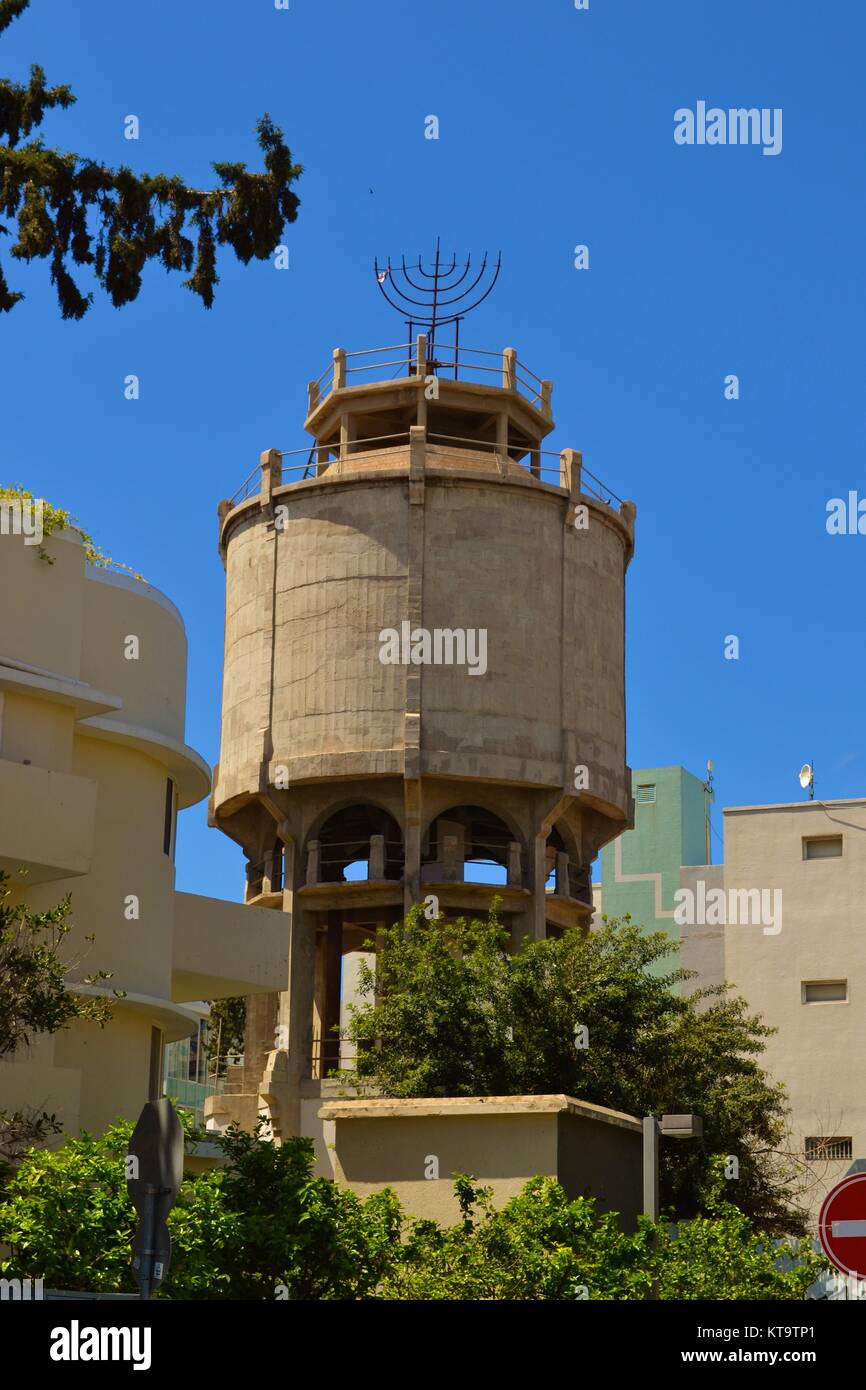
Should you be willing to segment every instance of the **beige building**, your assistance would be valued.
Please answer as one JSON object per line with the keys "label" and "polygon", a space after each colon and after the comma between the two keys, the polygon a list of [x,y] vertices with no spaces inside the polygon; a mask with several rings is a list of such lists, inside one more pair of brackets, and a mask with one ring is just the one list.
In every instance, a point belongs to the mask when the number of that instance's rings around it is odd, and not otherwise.
{"label": "beige building", "polygon": [[[679,938],[680,964],[698,974],[690,988],[729,982],[776,1032],[769,1040],[761,1062],[770,1075],[785,1085],[792,1113],[788,1148],[814,1215],[827,1192],[858,1160],[866,1161],[866,1096],[863,1089],[861,1059],[866,1053],[866,935],[862,923],[866,896],[866,799],[725,808],[724,813],[724,864],[681,867],[679,893],[661,904],[661,916],[669,918]],[[600,885],[594,885],[598,915],[605,907]]]}
{"label": "beige building", "polygon": [[[863,1083],[863,1059],[866,1054],[866,935],[863,918],[866,901],[866,799],[728,808],[724,813],[725,853],[724,882],[727,898],[727,924],[724,929],[724,974],[778,1032],[767,1042],[766,1067],[787,1088],[792,1110],[792,1145],[810,1185],[809,1203],[817,1211],[827,1190],[849,1170],[853,1160],[866,1159],[866,1094]],[[755,889],[763,894],[758,910]],[[751,897],[744,919],[745,894]]]}
{"label": "beige building", "polygon": [[242,846],[248,861],[247,900],[283,913],[290,936],[290,967],[280,992],[249,1007],[244,1067],[232,1078],[234,1093],[208,1103],[215,1127],[268,1113],[277,1132],[322,1135],[318,1111],[340,1058],[336,1026],[363,943],[420,901],[447,914],[483,914],[495,893],[514,943],[586,923],[592,911],[590,867],[600,847],[632,821],[631,782],[625,760],[624,577],[633,551],[635,506],[602,487],[571,448],[550,455],[542,446],[553,427],[550,383],[534,377],[513,351],[477,354],[461,348],[460,363],[429,360],[424,335],[402,348],[349,354],[338,348],[328,371],[309,387],[306,450],[283,454],[271,449],[233,499],[219,504],[220,546],[227,573],[221,753],[211,804],[212,823]]}
{"label": "beige building", "polygon": [[191,1001],[275,989],[285,978],[288,936],[274,915],[222,901],[175,891],[174,850],[177,812],[208,796],[210,768],[184,740],[187,643],[181,616],[165,595],[132,577],[88,564],[79,534],[69,529],[44,540],[46,559],[20,535],[0,535],[0,867],[12,876],[15,894],[42,910],[71,893],[74,927],[63,948],[68,957],[79,959],[73,980],[103,969],[112,973],[105,990],[125,992],[113,1005],[114,1019],[103,1032],[89,1022],[40,1038],[0,1064],[0,1110],[31,1106],[57,1113],[67,1130],[99,1131],[120,1115],[135,1117],[146,1100],[160,1095],[163,1045],[196,1029],[199,1012],[184,1005]]}

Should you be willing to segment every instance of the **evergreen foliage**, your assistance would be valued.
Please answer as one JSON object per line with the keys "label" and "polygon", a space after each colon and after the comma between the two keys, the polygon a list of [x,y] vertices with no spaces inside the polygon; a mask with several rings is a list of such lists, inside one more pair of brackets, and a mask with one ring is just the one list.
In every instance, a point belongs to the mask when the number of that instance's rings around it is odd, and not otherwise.
{"label": "evergreen foliage", "polygon": [[[228,245],[243,264],[268,257],[280,243],[285,225],[296,220],[299,200],[291,187],[303,171],[293,160],[280,130],[265,113],[257,123],[258,143],[263,155],[264,172],[251,172],[243,162],[214,162],[219,187],[208,191],[188,187],[180,176],[137,174],[125,166],[113,170],[91,158],[45,146],[37,132],[47,111],[71,106],[76,99],[67,85],[48,86],[43,68],[33,64],[27,84],[0,78],[0,220],[0,235],[8,235],[17,223],[17,236],[8,253],[17,260],[47,259],[63,318],[82,319],[94,298],[70,272],[70,264],[92,274],[117,308],[138,298],[144,268],[150,262],[161,263],[167,271],[186,272],[184,283],[210,309],[217,281],[216,248]],[[0,34],[29,7],[30,0],[0,0]],[[24,296],[10,287],[0,264],[0,312],[9,312]]]}

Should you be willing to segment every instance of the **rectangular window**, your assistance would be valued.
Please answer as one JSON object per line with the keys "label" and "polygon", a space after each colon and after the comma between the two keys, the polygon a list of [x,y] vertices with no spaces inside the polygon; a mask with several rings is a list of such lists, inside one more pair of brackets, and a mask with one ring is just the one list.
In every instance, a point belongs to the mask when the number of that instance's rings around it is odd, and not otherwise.
{"label": "rectangular window", "polygon": [[853,1156],[853,1148],[852,1137],[828,1136],[813,1136],[805,1138],[805,1157],[807,1161],[817,1161],[850,1160]]}
{"label": "rectangular window", "polygon": [[841,835],[835,836],[803,838],[803,857],[807,860],[841,857],[843,852]]}
{"label": "rectangular window", "polygon": [[652,784],[637,785],[636,792],[636,801],[638,805],[647,804],[654,804],[656,801],[656,786]]}
{"label": "rectangular window", "polygon": [[164,814],[164,832],[163,847],[164,853],[174,859],[175,826],[176,822],[175,809],[175,786],[172,780],[167,778]]}
{"label": "rectangular window", "polygon": [[807,981],[802,982],[802,1003],[847,1002],[847,980]]}

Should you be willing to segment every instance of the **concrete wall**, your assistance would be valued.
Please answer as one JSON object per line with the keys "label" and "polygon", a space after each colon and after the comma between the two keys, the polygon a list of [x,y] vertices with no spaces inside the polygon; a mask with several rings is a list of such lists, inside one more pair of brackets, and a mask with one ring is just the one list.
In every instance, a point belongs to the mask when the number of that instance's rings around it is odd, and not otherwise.
{"label": "concrete wall", "polygon": [[61,1067],[55,1060],[55,1038],[37,1034],[26,1048],[22,1047],[14,1055],[0,1059],[0,1107],[11,1113],[32,1108],[42,1113],[57,1114],[70,1132],[77,1133],[80,1126],[82,1072],[76,1067]]}
{"label": "concrete wall", "polygon": [[560,1113],[558,1126],[557,1177],[569,1197],[587,1196],[595,1199],[597,1215],[618,1212],[622,1230],[633,1230],[642,1208],[642,1138],[639,1121],[633,1125],[605,1123],[587,1115],[566,1111]]}
{"label": "concrete wall", "polygon": [[[32,884],[87,873],[93,860],[97,789],[95,780],[47,768],[27,765],[11,756],[0,759],[0,780],[4,789],[4,798],[0,806],[0,869],[14,876],[22,865],[28,867],[28,882]],[[3,742],[4,751],[14,754],[14,738]],[[0,693],[0,702],[8,716],[10,701]],[[20,734],[20,725],[10,718],[6,725]],[[28,739],[24,746],[33,749],[35,740]]]}
{"label": "concrete wall", "polygon": [[[81,676],[93,685],[121,696],[123,703],[121,721],[181,740],[184,736],[186,701],[187,640],[182,619],[174,605],[164,595],[126,575],[91,568],[87,571],[90,582],[84,585]],[[141,655],[137,661],[127,660],[124,654],[126,637],[137,636]]]}
{"label": "concrete wall", "polygon": [[8,602],[3,605],[0,655],[75,678],[80,676],[83,596],[82,577],[85,560],[83,548],[68,531],[65,538],[53,537],[42,546],[54,563],[49,564],[39,558],[39,546],[25,546],[21,537],[0,536],[0,594],[26,596],[28,601]]}
{"label": "concrete wall", "polygon": [[[120,1007],[104,1033],[87,1024],[77,1024],[56,1036],[54,1042],[54,1064],[62,1073],[70,1071],[80,1076],[80,1107],[78,1119],[81,1128],[98,1135],[119,1118],[136,1118],[148,1095],[153,1018]],[[64,1116],[64,1127],[68,1130],[72,1128],[68,1117]]]}
{"label": "concrete wall", "polygon": [[591,1196],[597,1199],[599,1214],[616,1209],[621,1215],[623,1229],[632,1229],[641,1208],[641,1125],[633,1118],[557,1095],[477,1099],[332,1101],[322,1107],[319,1117],[335,1124],[334,1178],[364,1197],[387,1186],[395,1191],[408,1214],[454,1225],[460,1212],[453,1192],[453,1175],[463,1172],[493,1190],[495,1205],[501,1206],[518,1194],[532,1176],[548,1176],[560,1182],[569,1197]]}
{"label": "concrete wall", "polygon": [[[725,886],[727,890],[778,889],[783,893],[781,931],[766,933],[762,924],[728,923],[725,932],[725,969],[727,976],[777,1033],[769,1039],[763,1063],[774,1077],[785,1083],[793,1113],[792,1147],[811,1186],[810,1203],[816,1213],[827,1189],[848,1171],[850,1159],[803,1165],[803,1142],[806,1136],[851,1136],[854,1160],[866,1158],[866,1105],[860,1063],[866,1052],[866,933],[863,929],[863,906],[866,901],[866,799],[822,803],[805,802],[777,806],[725,808]],[[842,979],[848,982],[846,1002],[804,1003],[803,982]],[[805,860],[803,850],[804,838],[842,835],[843,855],[838,858]]]}
{"label": "concrete wall", "polygon": [[[683,986],[685,994],[702,987],[720,986],[725,980],[725,929],[723,925],[697,923],[680,928],[680,943],[679,962],[682,967],[695,972],[696,978]],[[704,884],[705,894],[724,887],[725,875],[724,865],[683,866],[680,872],[680,887],[696,895],[696,902],[700,883]]]}
{"label": "concrete wall", "polygon": [[[456,665],[424,666],[420,766],[432,775],[563,786],[563,729],[570,731],[581,760],[590,767],[593,794],[627,815],[629,788],[624,784],[623,583],[628,544],[627,528],[601,504],[583,533],[563,525],[568,498],[559,490],[519,479],[429,465],[425,475],[424,526],[417,581],[423,593],[422,626],[487,630],[488,672],[473,678]],[[290,781],[340,775],[357,777],[402,772],[408,679],[418,668],[380,663],[380,630],[399,627],[410,612],[410,507],[406,471],[330,477],[277,490],[274,501],[289,511],[284,527],[276,532],[266,513],[247,508],[232,521],[226,547],[226,629],[221,757],[216,805],[259,785],[263,727],[270,724],[269,763],[287,765]],[[532,584],[513,584],[515,574],[532,575]]]}

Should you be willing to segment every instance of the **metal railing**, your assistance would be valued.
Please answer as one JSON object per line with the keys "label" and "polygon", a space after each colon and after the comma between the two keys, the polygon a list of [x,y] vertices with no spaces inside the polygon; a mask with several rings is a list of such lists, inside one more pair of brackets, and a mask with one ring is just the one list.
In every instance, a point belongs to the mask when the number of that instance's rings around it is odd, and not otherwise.
{"label": "metal railing", "polygon": [[261,486],[261,465],[256,466],[229,500],[232,507],[239,505],[249,497],[259,493]]}
{"label": "metal railing", "polygon": [[804,1153],[806,1161],[839,1161],[850,1160],[853,1156],[852,1137],[828,1136],[817,1137],[811,1136],[805,1138]]}
{"label": "metal railing", "polygon": [[[383,453],[392,448],[407,448],[410,441],[409,430],[392,434],[355,440],[348,444],[346,452],[341,456],[339,441],[327,445],[315,443],[304,448],[280,452],[280,478],[275,485],[314,479],[325,473],[332,463],[363,459],[366,455]],[[507,447],[506,458],[522,467],[535,478],[552,486],[568,487],[562,451],[535,448],[530,444],[510,443]],[[500,456],[501,450],[496,441],[450,435],[428,430],[425,441],[432,446],[454,444],[468,451]],[[617,510],[621,510],[623,499],[582,463],[580,492]],[[261,492],[261,465],[258,465],[247,477],[229,501],[232,509]],[[557,460],[545,465],[544,459]],[[298,460],[287,463],[287,459]]]}
{"label": "metal railing", "polygon": [[427,335],[420,335],[412,341],[385,347],[348,352],[343,349],[334,349],[331,363],[317,380],[308,382],[308,412],[315,410],[336,390],[356,384],[349,377],[361,375],[367,380],[389,381],[418,376],[451,376],[453,380],[471,381],[480,379],[490,385],[490,377],[497,377],[497,387],[518,392],[534,407],[549,417],[551,408],[552,382],[541,379],[520,361],[513,349],[507,348],[500,352],[451,344],[428,352]]}
{"label": "metal railing", "polygon": [[[357,839],[341,842],[326,840],[317,841],[315,850],[307,849],[307,869],[309,874],[311,856],[317,871],[316,878],[318,885],[334,881],[321,876],[324,868],[344,870],[351,865],[366,863],[367,873],[364,879],[342,880],[337,881],[355,882],[370,881],[370,864],[374,856],[370,838]],[[381,847],[381,863],[385,881],[397,881],[402,877],[404,868],[404,849],[402,841],[382,838]]]}
{"label": "metal railing", "polygon": [[[340,842],[325,840],[320,840],[320,863],[346,863],[359,861],[369,857],[370,851],[370,837],[364,840],[356,839],[350,841]],[[390,840],[384,840],[383,845],[384,849],[395,848],[402,853],[402,845],[400,841]],[[355,859],[326,851],[341,850],[358,851]],[[396,858],[400,856],[386,854],[386,858]]]}
{"label": "metal railing", "polygon": [[340,1061],[341,1039],[335,1032],[331,1037],[313,1036],[308,1043],[308,1059],[307,1070],[309,1078],[315,1080],[323,1080],[340,1069]]}

